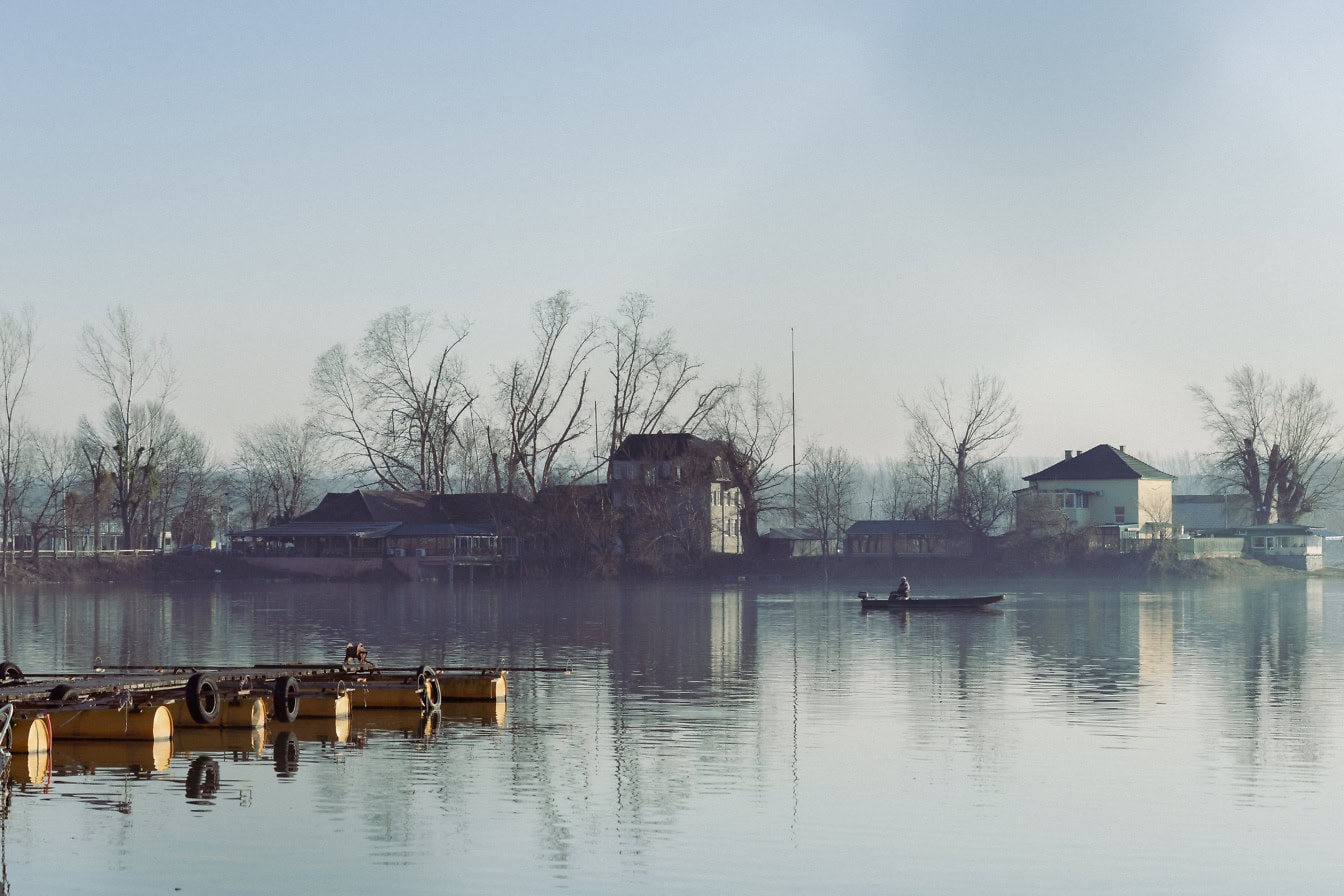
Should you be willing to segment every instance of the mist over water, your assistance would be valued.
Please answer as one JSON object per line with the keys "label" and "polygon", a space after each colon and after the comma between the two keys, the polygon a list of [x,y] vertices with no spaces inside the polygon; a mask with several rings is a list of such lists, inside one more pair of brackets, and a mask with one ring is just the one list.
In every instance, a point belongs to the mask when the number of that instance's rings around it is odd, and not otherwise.
{"label": "mist over water", "polygon": [[[854,892],[1248,892],[1333,890],[1344,868],[1332,836],[1344,820],[1344,581],[1283,579],[1145,590],[1087,582],[1016,582],[995,609],[940,613],[860,612],[853,588],[641,586],[255,584],[9,591],[0,607],[0,647],[31,676],[119,665],[340,662],[346,641],[362,640],[380,665],[570,667],[573,673],[514,671],[506,704],[446,704],[440,716],[355,710],[348,724],[313,719],[260,732],[179,731],[171,745],[56,743],[49,764],[15,756],[0,829],[0,870],[12,892],[234,893],[270,882],[300,892],[398,890],[405,892]],[[984,585],[936,583],[945,594],[983,593]]]}

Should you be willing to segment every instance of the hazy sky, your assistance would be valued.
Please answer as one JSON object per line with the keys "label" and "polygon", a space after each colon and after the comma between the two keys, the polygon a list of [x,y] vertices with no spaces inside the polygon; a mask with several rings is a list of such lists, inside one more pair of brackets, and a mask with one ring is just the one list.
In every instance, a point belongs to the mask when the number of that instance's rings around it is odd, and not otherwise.
{"label": "hazy sky", "polygon": [[799,431],[872,460],[900,454],[907,430],[897,395],[916,396],[942,376],[959,389],[977,368],[1006,380],[1024,423],[1014,455],[1053,455],[1106,442],[1154,456],[1206,447],[1188,384],[1218,385],[1231,368],[1250,362],[1289,380],[1308,373],[1344,406],[1340,291],[1344,273],[1344,6],[1273,3],[447,3],[323,3],[36,3],[0,5],[0,305],[34,304],[42,322],[32,418],[43,427],[67,429],[103,405],[75,364],[78,329],[122,303],[171,343],[181,374],[176,411],[227,455],[235,431],[302,408],[313,359],[336,342],[354,342],[373,315],[403,303],[473,322],[464,351],[480,385],[524,347],[528,306],[562,288],[602,316],[629,290],[652,295],[659,320],[717,377],[762,365],[781,393],[789,392],[791,332],[796,346]]}

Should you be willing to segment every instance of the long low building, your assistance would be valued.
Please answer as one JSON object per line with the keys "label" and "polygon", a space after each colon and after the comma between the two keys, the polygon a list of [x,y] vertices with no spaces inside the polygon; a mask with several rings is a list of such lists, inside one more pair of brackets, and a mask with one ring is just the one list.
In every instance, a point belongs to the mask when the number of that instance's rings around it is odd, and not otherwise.
{"label": "long low building", "polygon": [[516,496],[493,494],[438,495],[421,491],[410,492],[359,490],[347,493],[329,493],[315,509],[290,521],[255,529],[230,533],[233,552],[250,563],[281,572],[345,579],[392,569],[414,579],[436,574],[436,569],[464,566],[512,569],[521,561],[520,536],[531,513],[529,505]]}
{"label": "long low building", "polygon": [[924,557],[966,557],[974,553],[976,546],[975,533],[962,522],[953,520],[863,520],[854,522],[845,532],[844,553],[848,556],[873,556],[916,555]]}

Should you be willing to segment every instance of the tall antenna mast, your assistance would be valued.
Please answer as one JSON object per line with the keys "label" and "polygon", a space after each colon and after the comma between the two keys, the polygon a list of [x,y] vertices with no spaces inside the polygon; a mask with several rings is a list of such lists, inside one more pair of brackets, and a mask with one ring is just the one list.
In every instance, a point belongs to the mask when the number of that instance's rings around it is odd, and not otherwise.
{"label": "tall antenna mast", "polygon": [[797,469],[796,418],[796,353],[794,345],[794,328],[791,327],[791,398],[792,438],[792,525],[796,528],[798,524],[797,501]]}

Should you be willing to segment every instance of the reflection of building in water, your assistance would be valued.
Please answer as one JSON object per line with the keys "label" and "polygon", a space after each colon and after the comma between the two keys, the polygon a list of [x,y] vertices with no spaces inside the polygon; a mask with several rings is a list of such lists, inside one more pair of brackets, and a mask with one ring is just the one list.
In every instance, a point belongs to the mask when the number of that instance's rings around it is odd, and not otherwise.
{"label": "reflection of building in water", "polygon": [[1320,579],[1311,578],[1305,581],[1306,597],[1307,630],[1309,634],[1321,634],[1324,629],[1324,582]]}
{"label": "reflection of building in water", "polygon": [[710,596],[710,622],[709,641],[711,682],[716,691],[721,690],[724,685],[737,679],[742,670],[742,612],[743,598],[741,592],[736,590],[713,591]]}
{"label": "reflection of building in water", "polygon": [[1171,596],[1145,593],[1139,596],[1138,640],[1139,654],[1139,680],[1141,685],[1170,682],[1174,667],[1174,609]]}

